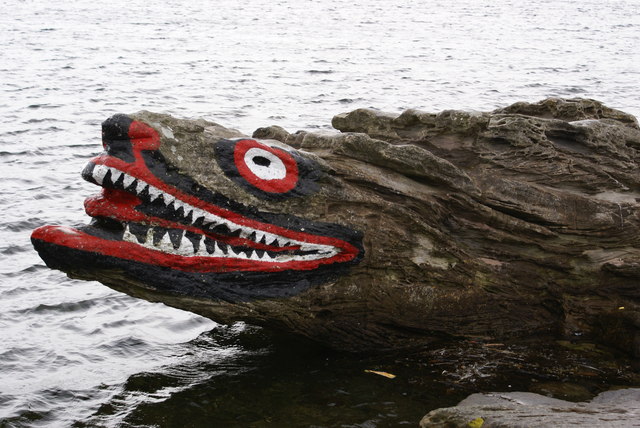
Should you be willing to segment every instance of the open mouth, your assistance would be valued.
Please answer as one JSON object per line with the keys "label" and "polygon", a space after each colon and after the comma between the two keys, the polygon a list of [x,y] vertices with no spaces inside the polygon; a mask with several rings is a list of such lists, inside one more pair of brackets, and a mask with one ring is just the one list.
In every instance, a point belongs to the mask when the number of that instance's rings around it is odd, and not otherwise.
{"label": "open mouth", "polygon": [[[335,233],[320,234],[316,231],[336,229],[342,230],[341,226],[314,223],[290,216],[287,221],[267,221],[274,217],[252,209],[234,209],[240,204],[220,203],[221,199],[188,178],[167,167],[158,150],[160,143],[159,134],[151,127],[122,115],[103,126],[103,137],[106,153],[95,158],[86,166],[82,174],[83,178],[102,187],[102,193],[85,200],[85,211],[94,219],[90,225],[78,228],[59,226],[44,226],[33,232],[32,239],[93,253],[189,272],[207,273],[240,271],[253,272],[311,271],[322,266],[352,262],[361,257],[362,250],[356,239],[342,239]],[[252,151],[263,150],[266,156],[274,157],[278,152],[268,147],[263,148],[253,140],[242,140],[251,143]]]}
{"label": "open mouth", "polygon": [[[301,231],[286,230],[269,224],[262,224],[215,206],[208,206],[174,189],[171,193],[115,168],[91,162],[82,174],[86,179],[104,187],[105,191],[99,196],[88,199],[85,203],[86,211],[93,217],[112,221],[99,220],[93,225],[110,231],[116,241],[129,244],[138,251],[153,251],[155,257],[172,256],[171,265],[180,260],[181,267],[201,271],[240,269],[255,270],[279,270],[293,267],[310,269],[319,264],[344,260],[339,242],[330,242],[334,239],[308,235]],[[86,231],[91,235],[91,228]]]}

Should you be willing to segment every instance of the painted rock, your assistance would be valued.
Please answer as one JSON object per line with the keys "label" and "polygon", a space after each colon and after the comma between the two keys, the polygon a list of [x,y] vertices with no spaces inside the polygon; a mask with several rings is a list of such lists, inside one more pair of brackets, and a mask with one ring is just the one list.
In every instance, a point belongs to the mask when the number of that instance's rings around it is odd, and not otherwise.
{"label": "painted rock", "polygon": [[81,177],[103,188],[100,194],[86,199],[85,210],[94,219],[85,227],[44,226],[33,231],[32,242],[47,265],[78,279],[96,280],[127,294],[198,313],[224,323],[240,320],[296,333],[338,348],[356,351],[406,348],[459,337],[505,338],[546,333],[600,340],[640,356],[640,129],[634,117],[591,100],[549,99],[535,104],[520,103],[488,113],[447,111],[437,114],[409,110],[397,116],[362,109],[334,117],[333,124],[342,133],[290,133],[279,127],[260,128],[250,137],[205,120],[185,120],[148,112],[110,117],[102,126],[104,152],[87,164]]}

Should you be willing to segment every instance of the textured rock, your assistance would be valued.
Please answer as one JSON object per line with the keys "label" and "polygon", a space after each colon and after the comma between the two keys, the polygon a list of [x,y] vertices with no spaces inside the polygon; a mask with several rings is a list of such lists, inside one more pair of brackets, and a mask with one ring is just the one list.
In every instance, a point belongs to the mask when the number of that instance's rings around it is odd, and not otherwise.
{"label": "textured rock", "polygon": [[494,428],[527,428],[533,426],[550,426],[621,427],[640,427],[640,389],[625,389],[603,392],[588,402],[575,403],[526,392],[472,394],[454,407],[434,410],[425,416],[420,423],[421,428],[467,428],[471,427]]}
{"label": "textured rock", "polygon": [[[210,122],[181,120],[145,112],[129,116],[161,134],[158,152],[171,169],[191,178],[199,186],[217,192],[247,211],[276,215],[281,226],[292,229],[304,220],[331,226],[335,231],[354,231],[346,241],[363,251],[342,266],[328,264],[322,280],[307,280],[301,271],[266,283],[271,290],[260,296],[259,285],[241,281],[244,273],[224,276],[239,283],[230,288],[218,281],[209,288],[225,292],[206,294],[206,290],[163,286],[162,282],[177,284],[165,266],[161,280],[141,271],[132,274],[114,267],[54,259],[43,243],[43,232],[34,233],[34,242],[47,263],[78,278],[95,279],[132,295],[189,310],[222,322],[241,320],[294,332],[338,348],[359,351],[403,348],[463,337],[501,338],[534,335],[538,333],[578,336],[612,345],[640,357],[640,131],[636,118],[592,100],[549,99],[535,104],[520,103],[492,112],[447,111],[435,114],[409,110],[397,116],[363,109],[336,116],[332,123],[342,133],[290,133],[279,127],[259,128],[253,138],[266,138],[265,144],[282,148],[313,167],[304,176],[314,185],[290,198],[264,199],[262,194],[238,185],[216,162],[216,140],[242,137]],[[108,217],[121,221],[114,211]]]}

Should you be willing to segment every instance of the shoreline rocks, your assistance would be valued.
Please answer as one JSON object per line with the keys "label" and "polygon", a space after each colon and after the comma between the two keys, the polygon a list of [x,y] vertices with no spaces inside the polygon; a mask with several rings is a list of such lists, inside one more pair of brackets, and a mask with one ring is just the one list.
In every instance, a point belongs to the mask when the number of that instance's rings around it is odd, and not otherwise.
{"label": "shoreline rocks", "polygon": [[[481,337],[487,341],[549,335],[606,344],[640,357],[640,128],[635,117],[586,99],[549,99],[536,103],[520,103],[490,112],[445,111],[435,114],[412,110],[396,115],[361,109],[335,116],[333,124],[341,133],[290,133],[276,126],[256,130],[254,141],[209,122],[184,120],[149,112],[120,117],[107,128],[115,165],[134,158],[146,177],[155,181],[157,172],[185,190],[162,198],[185,198],[187,209],[169,215],[174,235],[166,239],[160,263],[153,260],[158,243],[140,232],[150,225],[149,213],[164,215],[163,207],[148,206],[142,214],[145,224],[131,229],[104,222],[106,229],[91,230],[91,249],[83,242],[69,258],[60,251],[74,233],[65,228],[40,229],[34,240],[46,262],[76,278],[96,280],[134,296],[194,312],[223,323],[242,321],[297,334],[338,349],[356,352],[394,351]],[[237,164],[252,149],[262,152],[253,168],[298,163],[302,186],[290,181],[292,195],[270,197],[265,190],[278,190]],[[121,256],[114,248],[110,259],[96,256],[105,235],[124,232],[129,246],[145,242],[135,263],[120,266]],[[118,210],[126,182],[122,178],[108,186],[123,187],[87,204],[91,211],[122,223]],[[193,245],[182,238],[186,212],[196,207],[201,220],[215,211],[230,218],[210,217],[226,225],[220,234],[202,221],[189,226]],[[138,140],[123,142],[121,123],[136,123]],[[106,169],[93,165],[85,170],[88,179],[97,183]],[[207,194],[223,208],[193,198]],[[132,205],[125,220],[142,216]],[[240,156],[229,155],[239,143],[244,149]],[[202,259],[181,259],[199,250]],[[225,246],[223,251],[210,240],[219,238]],[[114,153],[132,146],[135,153]],[[281,248],[288,243],[288,254],[283,258]],[[317,267],[324,269],[309,280]],[[236,245],[232,255],[225,250]]]}
{"label": "shoreline rocks", "polygon": [[420,428],[526,428],[533,426],[554,426],[558,427],[573,426],[598,427],[640,427],[640,389],[631,388],[604,392],[589,401],[576,403],[527,392],[485,393],[472,394],[454,407],[438,409],[429,412],[420,422]]}

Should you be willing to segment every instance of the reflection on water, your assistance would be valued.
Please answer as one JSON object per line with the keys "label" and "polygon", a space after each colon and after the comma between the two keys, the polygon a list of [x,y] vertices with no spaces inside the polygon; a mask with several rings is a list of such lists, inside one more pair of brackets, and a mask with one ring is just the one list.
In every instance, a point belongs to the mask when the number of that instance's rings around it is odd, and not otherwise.
{"label": "reflection on water", "polygon": [[[437,403],[451,403],[458,396],[441,397],[442,386],[418,391],[404,378],[389,379],[365,373],[365,368],[380,368],[374,362],[328,351],[308,343],[302,343],[250,328],[239,331],[237,325],[235,330],[217,329],[200,337],[185,347],[185,353],[191,354],[191,359],[183,363],[164,367],[158,372],[143,372],[129,378],[121,391],[99,409],[96,414],[76,426],[115,426],[120,423],[136,426],[180,426],[182,421],[189,421],[190,426],[204,427],[211,426],[238,427],[284,426],[291,427],[315,426],[415,426],[427,406]],[[214,350],[232,350],[227,356],[211,358]]]}
{"label": "reflection on water", "polygon": [[[468,341],[429,350],[416,350],[390,355],[369,356],[338,353],[292,337],[238,324],[233,326],[216,328],[179,347],[165,364],[151,369],[142,369],[118,386],[103,385],[95,390],[76,392],[55,388],[41,392],[28,409],[5,421],[10,426],[64,421],[75,427],[219,426],[230,427],[378,427],[415,426],[426,411],[454,404],[471,392],[501,390],[527,390],[574,401],[586,400],[611,387],[639,384],[640,376],[629,364],[633,363],[607,350],[591,346],[549,341],[547,345],[532,346]],[[94,405],[97,410],[81,419],[72,418],[62,409],[52,411],[49,401],[71,405],[81,402]],[[378,375],[370,371],[394,374],[393,378]]]}
{"label": "reflection on water", "polygon": [[[31,230],[43,224],[79,224],[87,222],[82,201],[97,190],[78,176],[86,162],[101,150],[100,122],[112,114],[146,109],[188,117],[203,117],[251,134],[255,128],[276,124],[291,130],[327,128],[334,114],[364,106],[395,112],[411,107],[435,112],[447,108],[491,109],[521,100],[534,101],[550,96],[590,97],[637,115],[640,111],[640,95],[637,90],[640,59],[640,3],[629,0],[454,1],[336,0],[320,1],[268,0],[197,2],[123,0],[58,2],[0,1],[7,13],[0,14],[0,207],[0,426],[182,425],[187,419],[197,426],[285,426],[397,426],[405,421],[413,426],[431,408],[457,401],[462,383],[476,389],[499,385],[529,387],[536,370],[497,348],[478,347],[436,354],[378,358],[339,355],[242,327],[218,328],[209,320],[160,305],[131,299],[96,283],[71,280],[45,267],[28,243]],[[376,368],[399,375],[393,381],[364,371]],[[595,390],[587,375],[578,378],[589,394]],[[563,380],[562,372],[545,375],[550,382]],[[522,375],[508,371],[513,365]]]}
{"label": "reflection on water", "polygon": [[[586,400],[613,386],[631,385],[640,383],[640,375],[630,367],[631,362],[607,350],[582,344],[578,350],[570,343],[549,341],[547,345],[535,345],[462,341],[458,344],[377,356],[353,355],[330,351],[299,339],[238,324],[229,328],[218,328],[204,334],[182,347],[185,357],[157,370],[141,372],[129,377],[122,388],[87,419],[75,423],[76,427],[109,426],[182,426],[184,420],[194,427],[222,426],[227,427],[382,427],[415,426],[426,411],[454,404],[473,391],[528,390],[573,401]],[[371,371],[393,374],[392,378],[376,374]]]}

